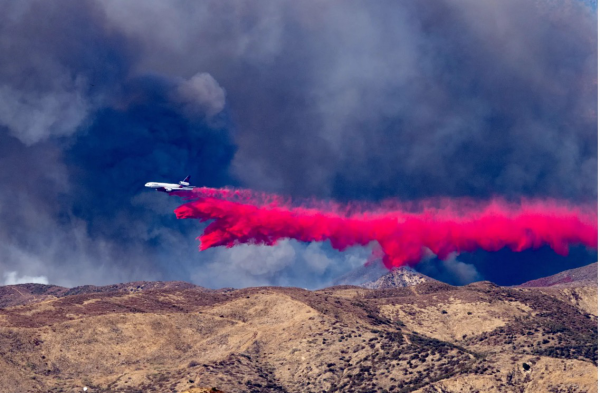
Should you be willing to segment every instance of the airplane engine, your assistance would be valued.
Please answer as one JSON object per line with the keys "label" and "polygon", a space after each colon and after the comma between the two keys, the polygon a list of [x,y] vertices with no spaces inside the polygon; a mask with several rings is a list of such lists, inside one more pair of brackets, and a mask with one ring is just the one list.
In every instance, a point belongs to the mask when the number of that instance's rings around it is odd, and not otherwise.
{"label": "airplane engine", "polygon": [[189,183],[188,182],[180,181],[179,184],[183,186],[189,186]]}

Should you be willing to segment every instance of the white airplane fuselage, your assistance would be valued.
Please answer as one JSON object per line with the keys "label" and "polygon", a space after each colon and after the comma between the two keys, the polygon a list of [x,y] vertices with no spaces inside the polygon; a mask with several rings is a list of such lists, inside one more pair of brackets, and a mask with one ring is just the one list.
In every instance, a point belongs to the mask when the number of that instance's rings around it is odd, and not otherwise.
{"label": "white airplane fuselage", "polygon": [[191,191],[195,188],[193,186],[177,184],[152,182],[149,182],[145,184],[145,188],[146,187],[154,189],[157,191],[169,193],[175,191]]}

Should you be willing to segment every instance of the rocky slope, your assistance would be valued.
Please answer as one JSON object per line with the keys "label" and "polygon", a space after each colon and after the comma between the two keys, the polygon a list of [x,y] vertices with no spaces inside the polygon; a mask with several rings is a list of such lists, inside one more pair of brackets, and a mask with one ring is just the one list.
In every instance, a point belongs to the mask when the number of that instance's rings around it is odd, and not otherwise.
{"label": "rocky slope", "polygon": [[369,281],[359,286],[371,289],[385,289],[411,286],[427,282],[437,281],[408,267],[401,267],[401,268],[393,270],[373,281]]}
{"label": "rocky slope", "polygon": [[0,309],[0,392],[76,392],[87,386],[89,392],[196,392],[214,388],[227,392],[470,392],[597,392],[597,316],[546,289],[530,288],[503,288],[484,282],[456,288],[439,282],[426,282],[411,287],[373,290],[352,286],[339,286],[317,291],[276,287],[220,291],[209,291],[198,287],[163,283],[150,290],[127,284],[110,291],[98,290],[58,296],[51,287],[45,292],[48,297],[26,304]]}

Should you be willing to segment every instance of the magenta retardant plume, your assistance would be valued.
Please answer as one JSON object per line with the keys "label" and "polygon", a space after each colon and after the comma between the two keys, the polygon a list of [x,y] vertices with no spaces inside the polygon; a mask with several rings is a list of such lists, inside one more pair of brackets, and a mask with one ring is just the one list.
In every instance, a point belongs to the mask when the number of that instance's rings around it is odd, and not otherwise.
{"label": "magenta retardant plume", "polygon": [[341,204],[327,201],[305,200],[301,202],[271,194],[256,193],[248,190],[199,188],[184,196],[193,200],[175,209],[176,217],[211,221],[199,238],[201,250],[219,246],[232,247],[238,244],[253,244],[274,245],[281,239],[294,239],[302,242],[329,241],[333,248],[341,251],[352,246],[365,246],[373,242],[379,244],[385,267],[392,268],[419,263],[428,249],[443,260],[451,253],[472,252],[476,250],[497,251],[505,247],[517,252],[549,245],[557,254],[566,255],[571,245],[583,245],[597,250],[598,244],[597,210],[595,206],[575,206],[556,200],[522,200],[518,203],[510,203],[498,198],[485,202],[463,199],[435,199],[412,202],[385,201],[380,204],[356,203]]}

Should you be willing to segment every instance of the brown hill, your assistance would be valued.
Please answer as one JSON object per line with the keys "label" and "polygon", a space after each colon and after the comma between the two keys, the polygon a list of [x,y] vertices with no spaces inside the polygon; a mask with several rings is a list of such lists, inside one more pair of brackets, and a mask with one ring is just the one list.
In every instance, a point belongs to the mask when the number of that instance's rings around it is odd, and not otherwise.
{"label": "brown hill", "polygon": [[166,286],[145,290],[120,290],[133,287],[128,283],[114,291],[91,291],[0,309],[0,392],[76,392],[87,386],[89,392],[177,392],[219,389],[224,392],[424,392],[592,392],[597,391],[597,317],[550,293],[534,288],[504,288],[483,282],[457,288],[437,282],[427,282],[411,287],[375,290],[343,285],[313,292],[294,288],[252,288],[224,291],[210,291],[195,287]]}
{"label": "brown hill", "polygon": [[69,290],[66,288],[52,285],[32,284],[24,284],[0,286],[0,308],[26,304],[56,298],[64,295]]}
{"label": "brown hill", "polygon": [[587,313],[598,315],[598,263],[595,263],[579,268],[567,270],[554,275],[530,281],[520,285],[520,287],[529,288],[537,288],[541,291],[571,304]]}

